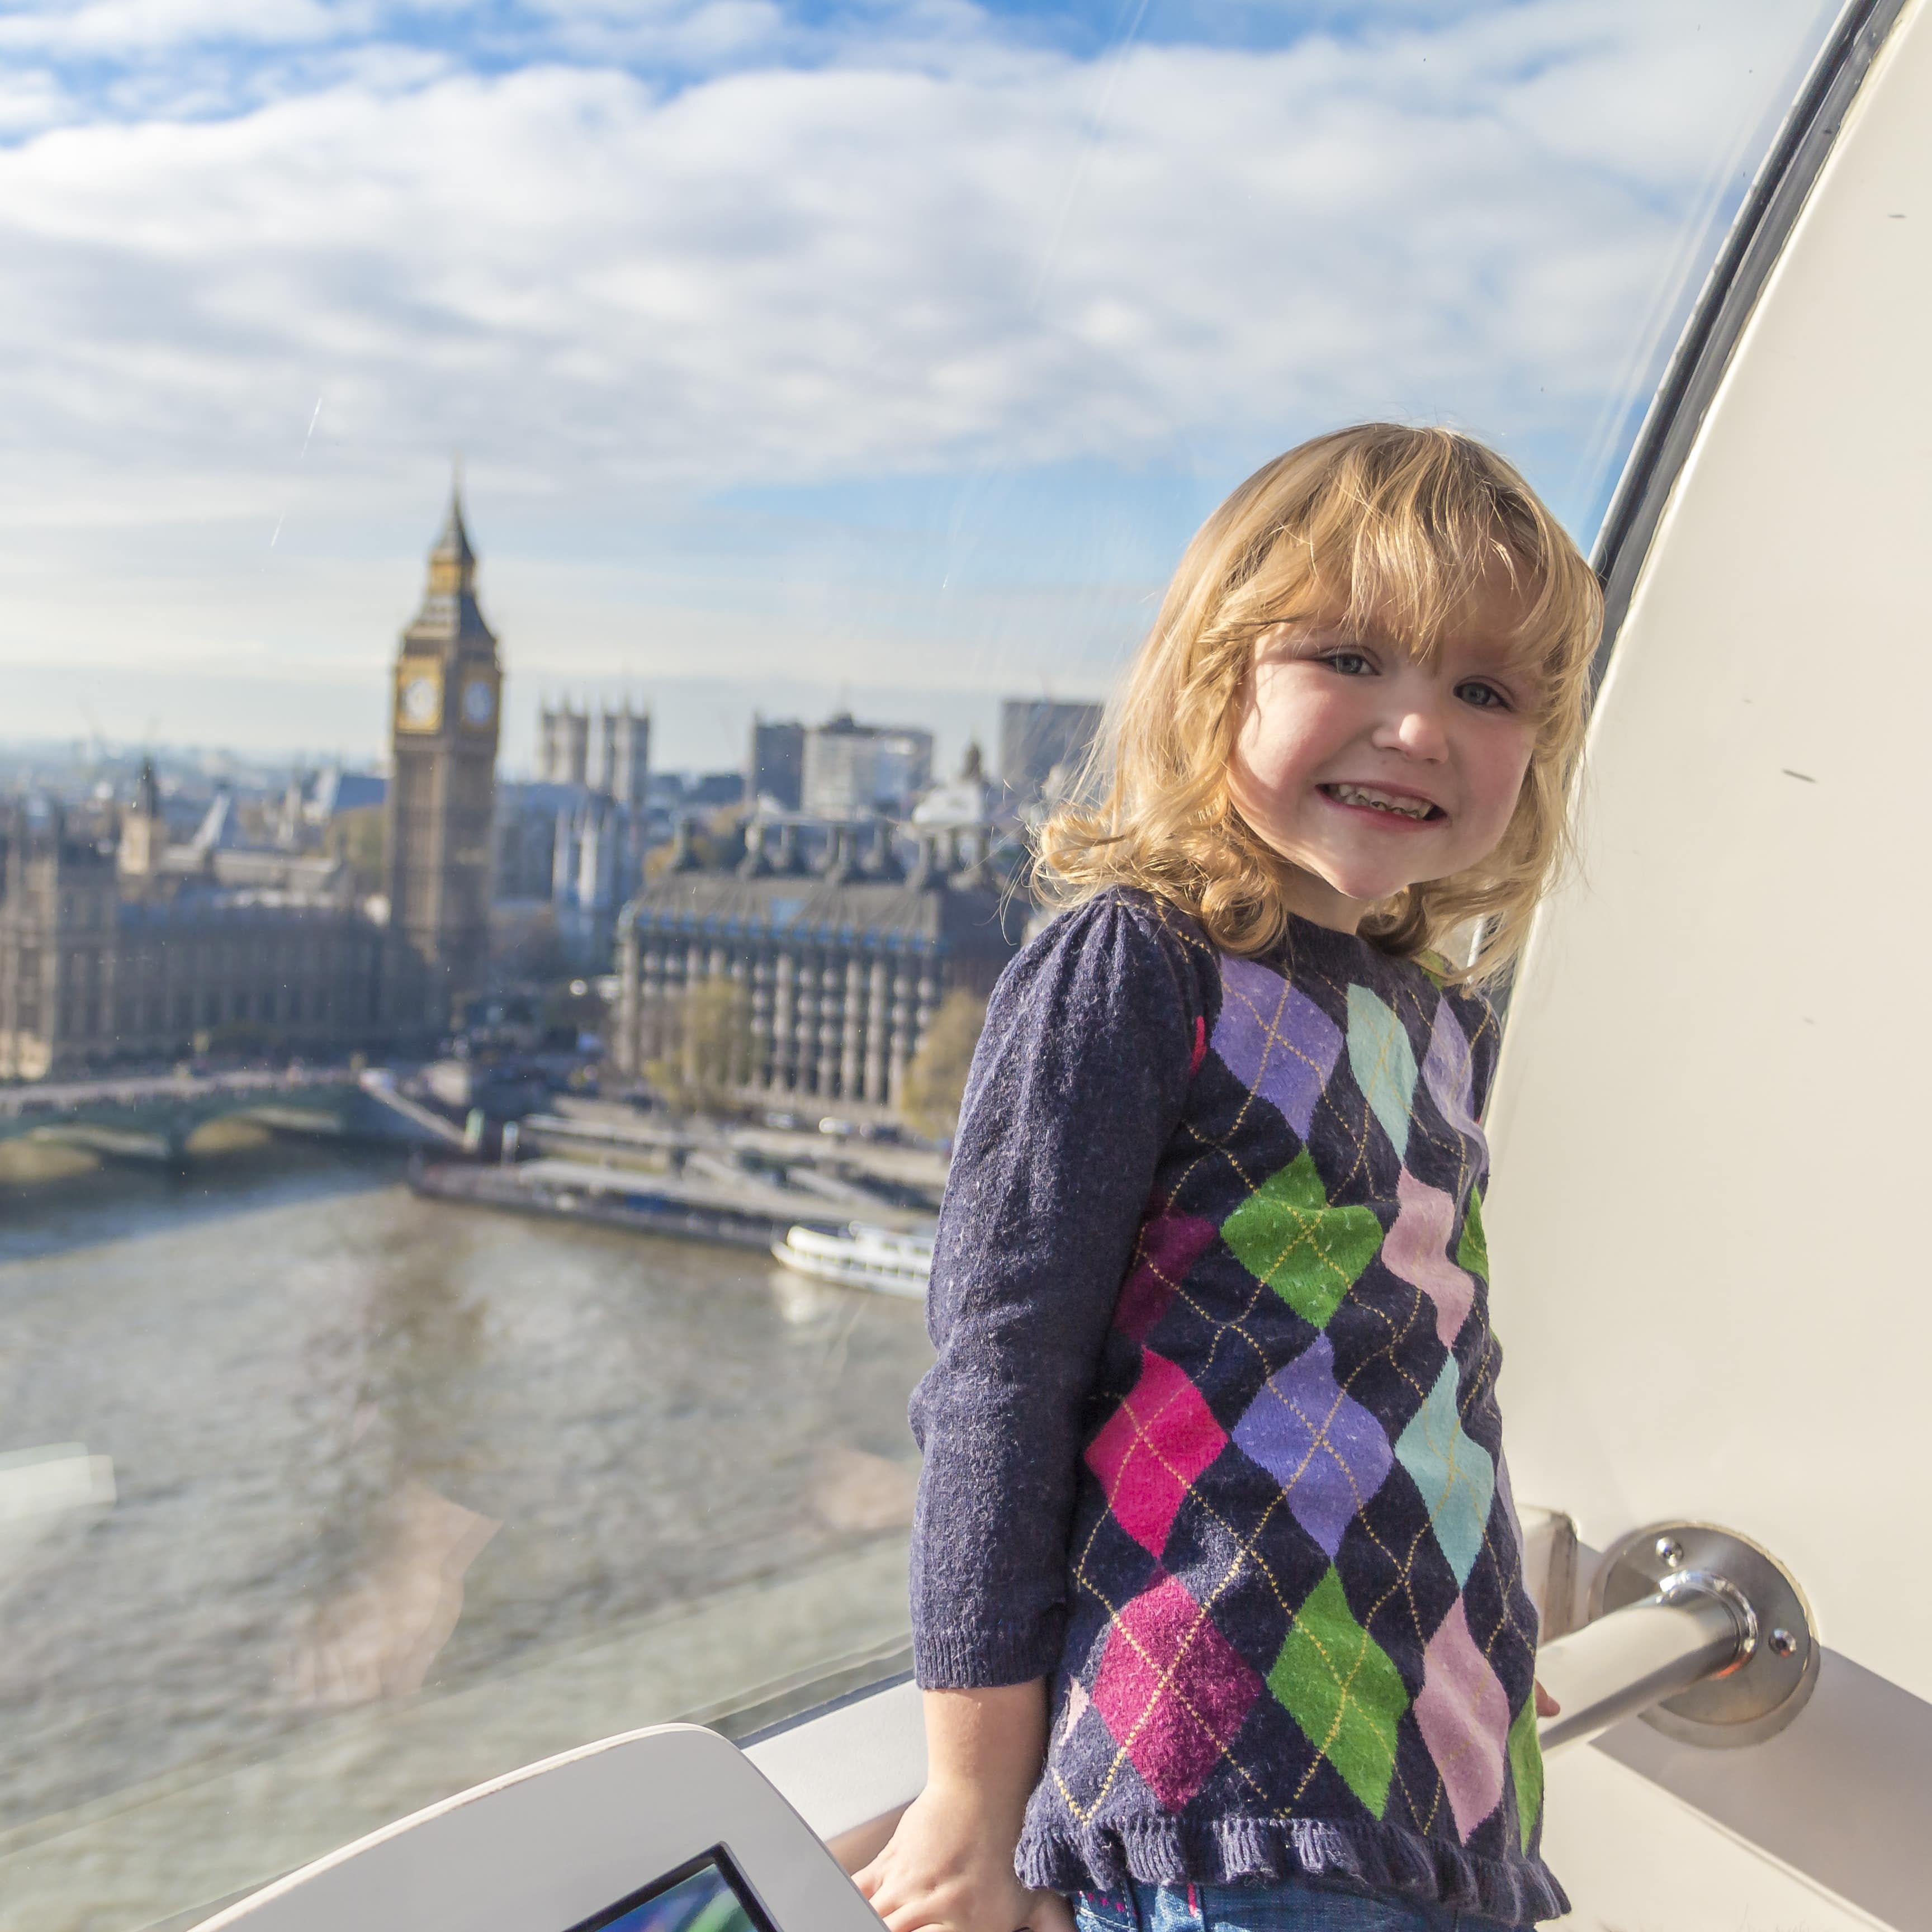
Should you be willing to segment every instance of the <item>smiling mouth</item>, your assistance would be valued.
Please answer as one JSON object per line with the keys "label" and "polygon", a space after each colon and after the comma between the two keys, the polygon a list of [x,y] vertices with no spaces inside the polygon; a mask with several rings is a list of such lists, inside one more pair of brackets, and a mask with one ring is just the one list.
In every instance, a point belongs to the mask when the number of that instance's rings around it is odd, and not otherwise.
{"label": "smiling mouth", "polygon": [[1413,822],[1426,822],[1448,816],[1439,806],[1418,797],[1400,796],[1372,788],[1343,783],[1330,783],[1317,787],[1324,795],[1340,803],[1372,810]]}

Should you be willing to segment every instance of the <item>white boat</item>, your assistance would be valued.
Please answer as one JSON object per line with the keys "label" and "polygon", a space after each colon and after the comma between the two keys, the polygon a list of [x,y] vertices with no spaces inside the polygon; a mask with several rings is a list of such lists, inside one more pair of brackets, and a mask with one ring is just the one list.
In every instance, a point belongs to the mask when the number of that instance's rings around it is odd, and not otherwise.
{"label": "white boat", "polygon": [[854,1222],[842,1233],[829,1233],[801,1225],[793,1225],[784,1240],[772,1244],[774,1258],[797,1271],[844,1285],[920,1299],[925,1296],[932,1264],[933,1241],[931,1236],[898,1232]]}

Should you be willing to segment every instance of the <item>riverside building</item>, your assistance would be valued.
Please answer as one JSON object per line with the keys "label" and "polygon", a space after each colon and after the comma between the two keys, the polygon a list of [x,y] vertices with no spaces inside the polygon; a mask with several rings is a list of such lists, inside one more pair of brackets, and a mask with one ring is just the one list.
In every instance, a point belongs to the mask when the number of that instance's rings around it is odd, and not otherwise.
{"label": "riverside building", "polygon": [[[820,825],[789,817],[751,820],[743,862],[727,870],[698,863],[687,825],[681,828],[668,865],[624,910],[619,926],[619,1000],[614,1059],[632,1075],[688,1054],[694,1046],[684,1024],[687,997],[698,986],[722,982],[736,993],[730,1088],[745,1099],[885,1108],[899,1100],[905,1071],[942,1000],[956,987],[984,996],[1017,947],[1025,909],[1010,900],[988,826],[923,830],[899,852],[884,824]],[[825,856],[809,868],[802,854],[816,844]]]}
{"label": "riverside building", "polygon": [[173,1058],[209,1048],[266,1048],[321,1056],[376,1042],[392,1031],[399,980],[406,970],[387,929],[352,900],[344,868],[323,861],[209,843],[167,847],[151,767],[116,839],[103,826],[74,822],[56,806],[16,807],[0,819],[0,1078],[32,1079],[86,1073],[116,1063]]}

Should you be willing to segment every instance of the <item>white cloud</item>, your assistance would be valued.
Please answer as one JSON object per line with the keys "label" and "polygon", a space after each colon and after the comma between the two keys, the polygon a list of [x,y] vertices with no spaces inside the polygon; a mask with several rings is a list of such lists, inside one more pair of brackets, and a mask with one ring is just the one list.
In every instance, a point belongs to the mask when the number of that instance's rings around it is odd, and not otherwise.
{"label": "white cloud", "polygon": [[[1731,140],[1788,94],[1791,57],[1815,31],[1816,0],[1724,0],[1691,35],[1666,0],[1608,8],[1565,0],[1411,18],[1347,42],[1317,34],[1274,52],[1145,44],[1106,64],[1016,42],[952,4],[882,14],[873,38],[818,42],[810,64],[744,58],[793,32],[763,0],[638,8],[551,0],[558,56],[494,75],[465,70],[450,49],[344,39],[358,14],[301,0],[95,0],[38,20],[42,46],[84,46],[111,32],[190,43],[257,32],[292,58],[333,36],[332,68],[244,109],[130,118],[104,111],[0,147],[0,232],[10,290],[0,319],[0,397],[17,460],[0,500],[15,533],[208,519],[263,530],[291,504],[363,551],[417,542],[427,470],[459,446],[496,493],[500,529],[615,500],[633,514],[730,486],[1048,464],[1175,463],[1195,448],[1252,449],[1326,420],[1373,411],[1450,416],[1528,447],[1579,449],[1653,310],[1690,216],[1730,160]],[[675,85],[584,54],[650,38],[725,70]],[[44,649],[51,605],[0,582],[0,655]],[[206,636],[290,639],[286,618],[241,600],[201,608]],[[16,534],[28,574],[68,539]],[[886,609],[861,654],[871,676],[899,620]],[[293,457],[318,395],[323,413],[302,465]],[[76,586],[70,636],[86,633],[88,591]],[[104,605],[94,631],[132,647]]]}
{"label": "white cloud", "polygon": [[323,0],[81,0],[80,4],[23,8],[0,20],[0,47],[68,56],[106,56],[119,62],[144,52],[213,40],[238,41],[268,48],[333,38],[367,24],[371,8],[323,4]]}

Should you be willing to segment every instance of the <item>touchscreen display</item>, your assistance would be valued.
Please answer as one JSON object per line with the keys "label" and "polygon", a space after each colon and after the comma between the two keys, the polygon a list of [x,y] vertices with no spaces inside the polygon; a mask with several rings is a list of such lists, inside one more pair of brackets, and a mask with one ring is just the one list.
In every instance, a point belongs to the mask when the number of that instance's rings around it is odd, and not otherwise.
{"label": "touchscreen display", "polygon": [[772,1932],[763,1914],[752,1907],[721,1849],[716,1849],[656,1880],[601,1912],[569,1929],[569,1932]]}

